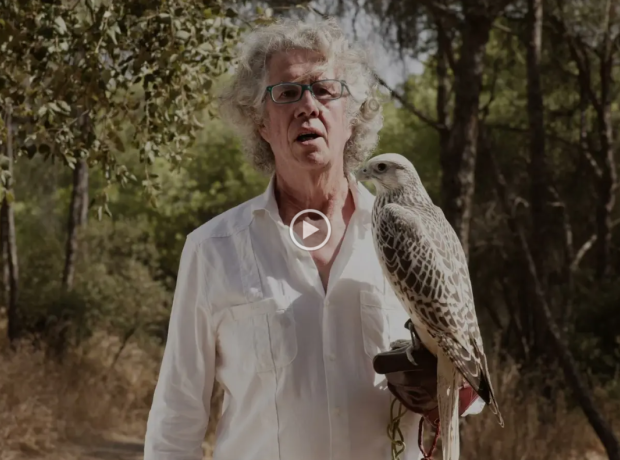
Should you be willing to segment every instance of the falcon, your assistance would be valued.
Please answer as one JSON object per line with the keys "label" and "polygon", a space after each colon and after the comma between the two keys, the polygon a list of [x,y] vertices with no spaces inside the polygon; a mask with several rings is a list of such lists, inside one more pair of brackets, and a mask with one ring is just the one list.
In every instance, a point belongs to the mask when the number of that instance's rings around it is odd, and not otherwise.
{"label": "falcon", "polygon": [[460,240],[440,208],[434,205],[412,163],[401,154],[387,153],[372,158],[357,173],[358,180],[372,181],[377,191],[372,213],[372,228],[374,244],[383,272],[409,316],[418,338],[425,347],[437,357],[437,391],[444,460],[455,460],[459,458],[458,405],[459,389],[466,381],[490,408],[503,428],[504,424],[493,390],[474,305],[474,300],[467,262]]}

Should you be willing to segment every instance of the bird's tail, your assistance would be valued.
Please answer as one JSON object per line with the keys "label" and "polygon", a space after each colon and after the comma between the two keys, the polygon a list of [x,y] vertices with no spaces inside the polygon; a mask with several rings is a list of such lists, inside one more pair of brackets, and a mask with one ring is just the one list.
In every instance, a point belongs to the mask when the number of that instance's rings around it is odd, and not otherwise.
{"label": "bird's tail", "polygon": [[496,417],[501,427],[504,427],[504,423],[494,391],[491,381],[486,357],[481,349],[474,341],[473,345],[476,354],[479,358],[482,366],[479,387],[477,390],[478,394],[489,406],[491,411]]}
{"label": "bird's tail", "polygon": [[438,376],[437,381],[438,386],[437,391],[440,419],[440,424],[443,456],[443,460],[458,460],[460,454],[459,421],[459,385],[461,380],[459,371],[441,349],[438,352]]}

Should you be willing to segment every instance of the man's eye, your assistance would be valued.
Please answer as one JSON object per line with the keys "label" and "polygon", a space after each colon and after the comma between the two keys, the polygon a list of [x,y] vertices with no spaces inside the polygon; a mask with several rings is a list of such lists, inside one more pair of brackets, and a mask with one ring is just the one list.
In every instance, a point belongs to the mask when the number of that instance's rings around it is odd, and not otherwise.
{"label": "man's eye", "polygon": [[336,91],[333,84],[327,83],[322,83],[313,85],[313,90],[314,94],[318,97],[327,97],[332,98],[336,96]]}
{"label": "man's eye", "polygon": [[293,90],[285,90],[287,91],[283,91],[279,94],[279,98],[282,99],[288,99],[293,98],[297,96],[297,91]]}
{"label": "man's eye", "polygon": [[331,92],[327,87],[323,86],[315,86],[314,89],[315,94],[320,95],[326,95],[331,94]]}

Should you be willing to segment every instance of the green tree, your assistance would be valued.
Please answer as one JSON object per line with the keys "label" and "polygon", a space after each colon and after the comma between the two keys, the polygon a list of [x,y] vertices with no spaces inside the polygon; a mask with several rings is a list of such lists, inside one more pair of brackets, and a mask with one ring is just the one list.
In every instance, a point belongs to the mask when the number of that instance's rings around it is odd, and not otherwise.
{"label": "green tree", "polygon": [[[5,147],[6,163],[11,164],[13,157],[42,155],[46,159],[59,160],[74,170],[74,186],[69,215],[63,284],[69,290],[73,282],[79,228],[84,225],[88,203],[88,168],[99,167],[108,187],[113,181],[125,185],[132,181],[140,183],[151,202],[156,192],[151,169],[157,157],[177,168],[201,127],[201,113],[211,108],[213,82],[235,62],[231,50],[243,29],[236,19],[237,13],[220,0],[135,0],[125,1],[99,0],[55,1],[29,0],[1,0],[0,7],[0,97],[4,123],[0,127],[0,140]],[[10,169],[1,171],[7,230],[3,233],[7,255],[14,254],[14,226],[11,222]],[[109,212],[107,187],[89,203],[97,206],[98,218]],[[17,299],[17,257],[5,257],[11,270],[11,299]],[[141,167],[132,169],[119,160],[120,154],[128,149],[138,155]],[[15,338],[16,301],[11,301],[8,306],[13,325],[9,328],[11,338]]]}

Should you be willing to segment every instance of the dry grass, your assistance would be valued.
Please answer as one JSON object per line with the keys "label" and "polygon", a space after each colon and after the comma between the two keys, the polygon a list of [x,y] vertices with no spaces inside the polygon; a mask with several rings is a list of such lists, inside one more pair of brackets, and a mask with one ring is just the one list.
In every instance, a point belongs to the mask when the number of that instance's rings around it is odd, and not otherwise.
{"label": "dry grass", "polygon": [[4,458],[12,452],[36,454],[51,453],[71,438],[84,438],[90,435],[111,430],[120,434],[143,436],[144,428],[156,379],[159,363],[158,357],[129,344],[116,364],[111,368],[112,359],[118,349],[119,342],[113,338],[101,336],[95,338],[90,345],[58,362],[47,358],[43,352],[25,344],[19,346],[16,352],[10,352],[0,327],[0,370],[0,452]]}
{"label": "dry grass", "polygon": [[[504,428],[500,427],[492,413],[486,409],[479,415],[468,417],[463,422],[461,432],[462,460],[569,460],[578,459],[595,460],[607,458],[605,451],[579,407],[569,400],[562,376],[559,374],[546,377],[552,382],[553,396],[549,398],[542,397],[540,389],[530,387],[520,375],[518,367],[514,364],[503,362],[501,367],[496,363],[490,363],[493,370],[495,391],[499,396],[499,403],[505,424]],[[594,393],[600,408],[604,411],[604,417],[612,422],[617,430],[620,426],[620,402],[609,400],[604,391]]]}
{"label": "dry grass", "polygon": [[[46,358],[43,352],[24,345],[15,354],[9,351],[0,326],[0,456],[1,460],[29,457],[69,460],[85,457],[67,447],[66,440],[109,432],[142,439],[161,357],[161,350],[146,351],[130,344],[112,370],[111,361],[119,346],[118,339],[102,336],[97,337],[89,347],[71,355],[61,363]],[[594,459],[605,458],[603,449],[578,407],[569,407],[565,393],[557,390],[552,401],[543,399],[537,391],[527,391],[516,366],[504,363],[501,367],[492,364],[494,380],[506,426],[502,430],[488,410],[464,420],[462,430],[462,460],[507,460]],[[605,415],[620,429],[620,403],[607,400],[601,391],[597,399],[604,405]],[[222,391],[217,391],[212,403],[212,414],[220,413]],[[211,441],[217,421],[213,418],[207,437]],[[205,443],[206,459],[210,458],[210,449]],[[441,459],[440,446],[433,457]]]}

